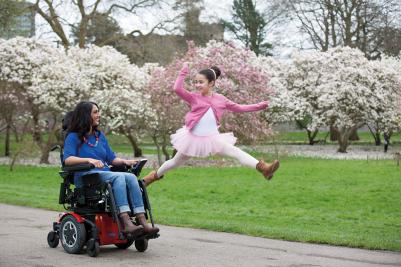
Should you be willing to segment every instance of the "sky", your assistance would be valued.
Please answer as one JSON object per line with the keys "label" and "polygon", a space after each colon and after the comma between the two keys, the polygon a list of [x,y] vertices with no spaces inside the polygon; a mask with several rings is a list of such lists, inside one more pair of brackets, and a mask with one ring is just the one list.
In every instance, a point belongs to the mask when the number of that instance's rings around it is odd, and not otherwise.
{"label": "sky", "polygon": [[[138,29],[145,33],[149,32],[160,20],[169,18],[175,14],[167,5],[160,9],[151,9],[141,10],[140,15],[134,15],[124,12],[120,12],[113,15],[125,33]],[[280,58],[287,58],[295,51],[299,50],[300,47],[305,47],[305,37],[300,34],[294,23],[289,23],[278,28],[273,31],[268,33],[267,37],[267,41],[273,44],[274,49],[273,52],[274,56]],[[221,19],[230,20],[231,16],[233,0],[204,0],[204,6],[200,18],[201,22],[217,22]],[[69,23],[73,23],[79,20],[79,14],[76,10],[76,8],[70,1],[66,1],[63,5],[59,5],[56,10]],[[37,37],[41,39],[46,39],[56,41],[57,37],[52,33],[49,26],[40,15],[36,15]],[[233,41],[233,36],[226,32],[225,39]],[[263,11],[263,0],[256,3],[262,3],[259,10]],[[87,0],[88,4],[92,0]],[[166,34],[159,31],[160,34]]]}

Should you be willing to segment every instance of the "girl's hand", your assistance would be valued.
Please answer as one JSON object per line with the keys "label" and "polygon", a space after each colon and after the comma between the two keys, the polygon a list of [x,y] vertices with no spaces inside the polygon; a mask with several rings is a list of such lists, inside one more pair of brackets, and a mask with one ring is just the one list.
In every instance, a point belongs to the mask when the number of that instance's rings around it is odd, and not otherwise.
{"label": "girl's hand", "polygon": [[102,161],[90,158],[88,158],[88,163],[93,165],[97,168],[102,168],[104,167],[104,163]]}
{"label": "girl's hand", "polygon": [[268,106],[268,101],[262,101],[261,103],[263,107],[264,105],[264,108],[267,108]]}
{"label": "girl's hand", "polygon": [[183,65],[182,69],[183,68],[188,68],[189,70],[190,64],[189,62],[184,62]]}

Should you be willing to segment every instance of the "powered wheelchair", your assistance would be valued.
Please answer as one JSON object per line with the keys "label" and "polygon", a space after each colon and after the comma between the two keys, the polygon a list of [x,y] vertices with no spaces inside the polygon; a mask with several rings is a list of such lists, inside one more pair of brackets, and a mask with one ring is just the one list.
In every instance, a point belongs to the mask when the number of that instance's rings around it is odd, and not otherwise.
{"label": "powered wheelchair", "polygon": [[[74,188],[74,173],[80,171],[87,171],[95,167],[90,164],[82,164],[70,166],[64,165],[63,158],[63,150],[61,146],[56,146],[51,150],[60,149],[60,158],[62,165],[61,171],[59,173],[62,179],[60,186],[59,203],[63,205],[67,212],[59,214],[58,220],[53,223],[53,230],[48,233],[47,238],[48,245],[52,248],[56,248],[60,241],[64,249],[67,253],[74,254],[80,253],[85,248],[89,256],[96,257],[100,251],[100,246],[113,244],[120,249],[128,249],[133,243],[139,252],[145,252],[148,246],[148,240],[158,238],[159,234],[135,236],[128,234],[122,233],[122,226],[118,218],[118,208],[116,205],[112,188],[110,183],[101,181],[97,173],[87,174],[82,179],[84,183],[83,187]],[[143,159],[132,166],[113,166],[110,171],[130,172],[138,177],[147,160]],[[141,189],[145,211],[145,217],[154,226],[152,215],[151,207],[145,185],[142,180],[138,180]],[[133,223],[139,225],[138,220]],[[129,204],[133,211],[131,202]]]}

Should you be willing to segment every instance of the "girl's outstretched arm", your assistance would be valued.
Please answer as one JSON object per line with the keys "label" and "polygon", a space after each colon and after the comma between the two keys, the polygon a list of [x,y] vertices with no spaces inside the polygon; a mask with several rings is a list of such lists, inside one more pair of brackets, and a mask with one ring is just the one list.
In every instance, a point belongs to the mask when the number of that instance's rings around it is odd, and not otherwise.
{"label": "girl's outstretched arm", "polygon": [[226,99],[226,109],[233,112],[249,112],[262,110],[268,107],[268,103],[267,101],[263,101],[259,103],[255,104],[245,105],[238,104],[228,99]]}
{"label": "girl's outstretched arm", "polygon": [[189,103],[191,102],[192,98],[192,94],[185,89],[184,87],[184,83],[185,79],[189,72],[189,69],[188,64],[186,64],[184,63],[183,67],[180,72],[178,76],[174,85],[174,89],[178,96],[179,96],[184,100]]}

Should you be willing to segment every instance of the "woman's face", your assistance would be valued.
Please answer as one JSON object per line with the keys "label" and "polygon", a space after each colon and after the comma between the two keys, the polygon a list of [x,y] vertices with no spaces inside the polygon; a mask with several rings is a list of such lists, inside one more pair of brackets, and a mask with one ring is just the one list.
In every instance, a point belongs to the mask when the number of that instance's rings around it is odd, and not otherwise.
{"label": "woman's face", "polygon": [[211,94],[214,83],[215,82],[209,82],[205,75],[201,74],[198,73],[195,77],[195,79],[193,82],[195,88],[203,95],[210,95],[210,92]]}
{"label": "woman's face", "polygon": [[93,104],[91,114],[92,122],[92,126],[98,126],[100,122],[100,112],[97,106]]}

